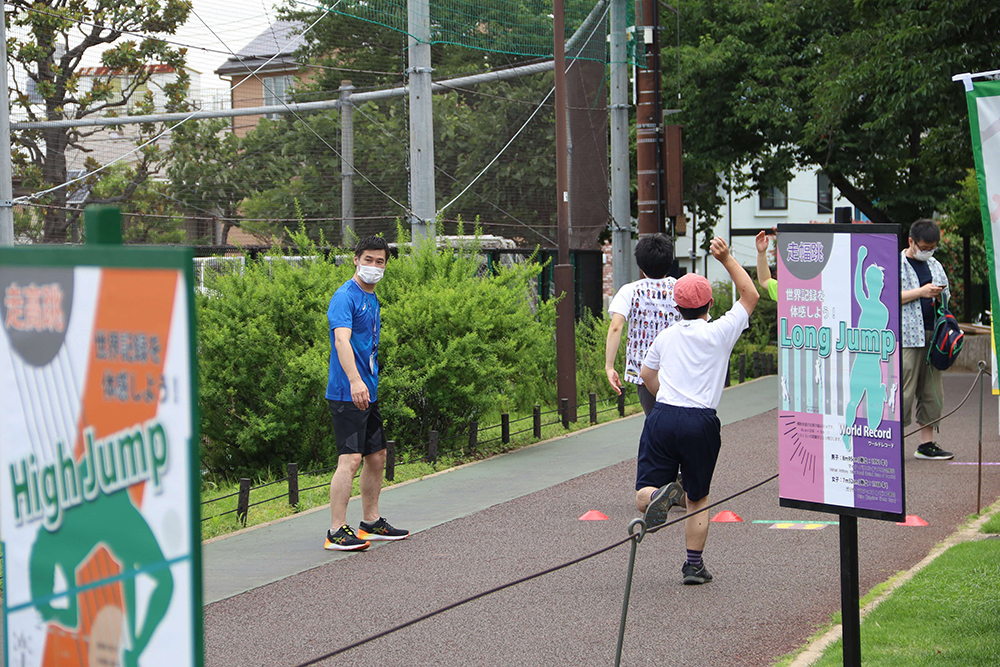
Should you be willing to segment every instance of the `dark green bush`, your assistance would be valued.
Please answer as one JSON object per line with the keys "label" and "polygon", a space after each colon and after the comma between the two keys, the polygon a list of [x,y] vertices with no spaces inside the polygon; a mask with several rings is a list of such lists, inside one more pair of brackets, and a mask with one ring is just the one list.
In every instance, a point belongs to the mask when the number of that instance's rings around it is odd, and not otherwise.
{"label": "dark green bush", "polygon": [[[538,303],[532,291],[541,268],[534,260],[513,265],[484,276],[475,247],[454,251],[423,244],[391,261],[379,289],[383,320],[379,400],[389,438],[396,440],[403,456],[422,453],[429,431],[437,430],[443,440],[464,431],[470,421],[552,400],[555,396],[554,303]],[[265,469],[282,470],[287,462],[324,465],[336,460],[325,395],[330,349],[325,312],[333,292],[354,273],[350,261],[339,267],[320,258],[292,265],[275,257],[268,263],[249,262],[243,275],[220,276],[198,300],[203,465],[212,472],[228,476],[254,475]],[[299,255],[320,255],[303,235]]]}
{"label": "dark green bush", "polygon": [[222,276],[212,283],[209,295],[198,297],[201,431],[203,436],[202,463],[207,469],[227,475],[253,475],[269,467],[280,470],[290,461],[326,463],[335,457],[329,446],[332,441],[328,413],[323,396],[326,388],[329,346],[325,314],[330,296],[350,272],[350,267],[338,268],[321,260],[310,260],[298,267],[276,259],[270,263],[248,262],[243,275]]}

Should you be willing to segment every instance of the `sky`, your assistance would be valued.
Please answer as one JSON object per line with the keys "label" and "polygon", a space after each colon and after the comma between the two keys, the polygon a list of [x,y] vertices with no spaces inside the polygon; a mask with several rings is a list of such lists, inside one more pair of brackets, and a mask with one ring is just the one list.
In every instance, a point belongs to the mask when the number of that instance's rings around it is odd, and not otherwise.
{"label": "sky", "polygon": [[237,52],[263,31],[278,18],[276,4],[268,0],[192,0],[193,9],[188,20],[171,40],[214,50],[205,51],[189,47],[187,60],[189,68],[199,72],[202,92],[229,88],[229,83],[214,75],[214,70],[223,64],[231,52]]}
{"label": "sky", "polygon": [[[163,36],[170,41],[188,45],[187,61],[189,69],[199,72],[200,92],[192,94],[202,98],[210,96],[213,91],[224,92],[228,96],[229,83],[214,74],[214,70],[223,64],[230,54],[240,50],[278,18],[277,8],[281,3],[264,0],[191,0],[192,8],[188,21],[173,36]],[[84,66],[94,66],[100,64],[100,54],[95,49],[84,61]]]}

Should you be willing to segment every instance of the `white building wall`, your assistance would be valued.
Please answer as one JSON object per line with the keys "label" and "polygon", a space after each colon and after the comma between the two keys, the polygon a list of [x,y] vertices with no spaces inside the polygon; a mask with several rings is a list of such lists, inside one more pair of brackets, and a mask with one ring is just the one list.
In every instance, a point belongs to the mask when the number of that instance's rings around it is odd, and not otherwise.
{"label": "white building wall", "polygon": [[[733,254],[742,265],[749,268],[756,265],[756,252],[753,236],[730,235],[730,229],[751,231],[755,234],[762,229],[770,231],[778,224],[787,223],[833,222],[834,213],[818,213],[817,192],[817,180],[819,173],[819,169],[797,171],[787,187],[788,201],[786,210],[762,210],[759,205],[761,200],[756,192],[749,195],[723,192],[723,197],[728,203],[721,208],[719,220],[711,236],[720,236],[729,242]],[[729,280],[728,274],[717,261],[701,249],[704,238],[703,233],[693,240],[694,223],[689,217],[687,235],[676,237],[675,254],[681,268],[707,276],[712,282]],[[833,187],[833,207],[854,207]]]}

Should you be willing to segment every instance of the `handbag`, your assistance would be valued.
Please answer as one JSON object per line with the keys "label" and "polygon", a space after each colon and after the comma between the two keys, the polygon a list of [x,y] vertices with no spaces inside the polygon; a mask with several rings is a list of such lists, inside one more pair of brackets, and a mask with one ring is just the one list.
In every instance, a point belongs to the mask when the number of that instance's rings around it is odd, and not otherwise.
{"label": "handbag", "polygon": [[945,370],[952,366],[957,358],[964,344],[964,334],[954,316],[948,309],[948,299],[942,295],[942,303],[937,307],[932,342],[927,354],[927,363],[939,370]]}

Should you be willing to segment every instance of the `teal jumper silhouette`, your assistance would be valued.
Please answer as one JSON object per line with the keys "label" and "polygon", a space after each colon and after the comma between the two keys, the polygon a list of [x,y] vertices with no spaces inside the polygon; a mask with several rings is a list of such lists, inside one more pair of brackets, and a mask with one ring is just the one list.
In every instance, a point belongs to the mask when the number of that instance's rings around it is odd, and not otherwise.
{"label": "teal jumper silhouette", "polygon": [[[879,354],[857,352],[850,373],[850,398],[845,415],[846,428],[843,438],[847,450],[851,450],[851,428],[856,420],[856,412],[864,397],[867,397],[867,418],[869,427],[876,430],[881,423],[884,406],[888,398],[886,385],[882,381],[882,370]],[[888,309],[880,300],[884,285],[884,270],[872,263],[862,272],[863,262],[867,255],[867,248],[863,246],[858,249],[858,257],[854,283],[855,287],[855,297],[861,309],[858,324],[859,329],[883,330],[887,328],[889,319]]]}

